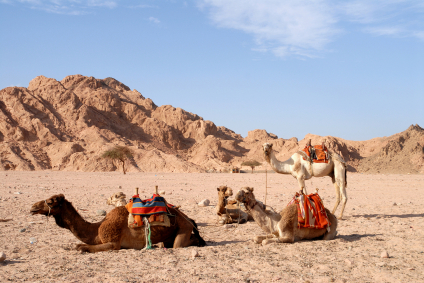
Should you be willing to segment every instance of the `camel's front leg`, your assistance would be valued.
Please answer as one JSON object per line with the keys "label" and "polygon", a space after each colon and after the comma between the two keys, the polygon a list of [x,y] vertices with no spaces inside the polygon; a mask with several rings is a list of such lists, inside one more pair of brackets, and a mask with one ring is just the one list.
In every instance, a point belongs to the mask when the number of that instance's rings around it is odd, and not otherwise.
{"label": "camel's front leg", "polygon": [[260,244],[266,239],[267,239],[268,236],[266,235],[262,235],[264,236],[255,236],[253,240],[255,242],[253,243]]}
{"label": "camel's front leg", "polygon": [[79,244],[78,244],[76,248],[76,250],[83,252],[93,253],[97,252],[113,250],[118,250],[121,248],[121,244],[117,242],[110,242],[108,243],[101,244],[97,245]]}
{"label": "camel's front leg", "polygon": [[307,194],[306,190],[305,181],[305,176],[303,175],[304,176],[297,177],[297,180],[300,188],[303,193],[304,194],[306,195]]}

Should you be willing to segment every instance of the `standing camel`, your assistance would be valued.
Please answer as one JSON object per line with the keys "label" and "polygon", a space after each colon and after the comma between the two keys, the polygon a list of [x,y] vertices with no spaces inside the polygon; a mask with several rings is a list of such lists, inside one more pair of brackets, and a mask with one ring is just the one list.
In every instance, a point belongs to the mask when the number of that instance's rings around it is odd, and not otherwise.
{"label": "standing camel", "polygon": [[304,194],[307,194],[305,186],[305,180],[309,180],[313,177],[321,177],[328,176],[332,178],[332,182],[335,188],[337,197],[336,203],[332,212],[334,214],[341,200],[342,202],[342,207],[339,219],[342,219],[347,199],[346,189],[347,185],[347,178],[346,174],[347,170],[345,162],[341,156],[333,152],[329,152],[329,163],[315,163],[311,162],[309,157],[302,150],[295,153],[287,160],[282,162],[277,159],[270,143],[264,143],[263,148],[265,159],[271,166],[275,172],[283,174],[290,174],[297,179],[300,188]]}

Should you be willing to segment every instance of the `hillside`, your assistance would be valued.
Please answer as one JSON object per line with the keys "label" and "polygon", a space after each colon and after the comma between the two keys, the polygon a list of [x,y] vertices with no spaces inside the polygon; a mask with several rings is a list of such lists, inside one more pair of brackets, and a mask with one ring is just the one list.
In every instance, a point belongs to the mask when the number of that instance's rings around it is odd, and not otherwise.
{"label": "hillside", "polygon": [[280,160],[285,159],[305,145],[307,140],[312,139],[313,144],[321,143],[325,139],[329,148],[341,154],[348,163],[350,171],[377,173],[424,173],[424,130],[417,125],[391,137],[377,138],[366,141],[351,141],[329,136],[324,137],[308,134],[300,142],[296,138],[284,139],[263,130],[252,130],[245,138],[224,127],[217,127],[212,121],[208,121],[197,115],[169,105],[157,106],[151,99],[143,97],[141,93],[112,78],[100,79],[78,75],[71,75],[60,81],[42,76],[37,77],[30,82],[28,88],[20,87],[9,87],[0,91],[0,170],[54,170],[77,171],[104,171],[119,170],[113,163],[100,157],[103,152],[115,145],[124,145],[132,148],[135,154],[128,167],[129,171],[154,172],[198,172],[227,170],[232,166],[238,166],[247,159],[255,159],[263,163],[261,145],[265,142],[272,142]]}

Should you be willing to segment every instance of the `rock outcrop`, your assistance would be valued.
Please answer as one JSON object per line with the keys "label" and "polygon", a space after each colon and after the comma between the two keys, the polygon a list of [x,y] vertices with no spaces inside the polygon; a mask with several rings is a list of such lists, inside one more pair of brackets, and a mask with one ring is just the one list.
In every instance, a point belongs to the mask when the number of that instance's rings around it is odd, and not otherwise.
{"label": "rock outcrop", "polygon": [[284,139],[264,130],[254,130],[249,132],[246,138],[222,126],[217,127],[213,122],[204,120],[200,116],[169,105],[158,106],[139,92],[112,78],[100,79],[78,75],[71,75],[60,81],[42,76],[37,77],[30,82],[28,88],[18,87],[9,87],[0,91],[0,170],[37,170],[102,171],[121,170],[109,160],[101,158],[101,154],[115,145],[127,146],[133,150],[134,156],[127,165],[128,171],[155,172],[200,172],[225,171],[234,166],[238,166],[247,159],[254,159],[263,162],[262,146],[263,142],[273,142],[278,158],[282,160],[305,146],[307,140],[311,139],[313,144],[320,144],[324,139],[329,148],[341,154],[348,163],[350,171],[377,173],[424,173],[424,130],[417,125],[391,137],[377,138],[367,141],[349,141],[330,136],[324,137],[309,134],[300,142],[296,138]]}

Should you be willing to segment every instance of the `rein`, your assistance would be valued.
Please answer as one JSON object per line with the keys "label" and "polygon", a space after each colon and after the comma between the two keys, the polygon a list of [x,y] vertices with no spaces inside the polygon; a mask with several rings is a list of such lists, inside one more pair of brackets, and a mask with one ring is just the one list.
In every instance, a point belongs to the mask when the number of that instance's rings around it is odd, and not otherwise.
{"label": "rein", "polygon": [[44,200],[45,203],[49,209],[48,215],[46,215],[46,223],[45,227],[44,232],[45,233],[47,229],[48,223],[49,218],[51,210],[52,209],[48,204],[46,200]]}

